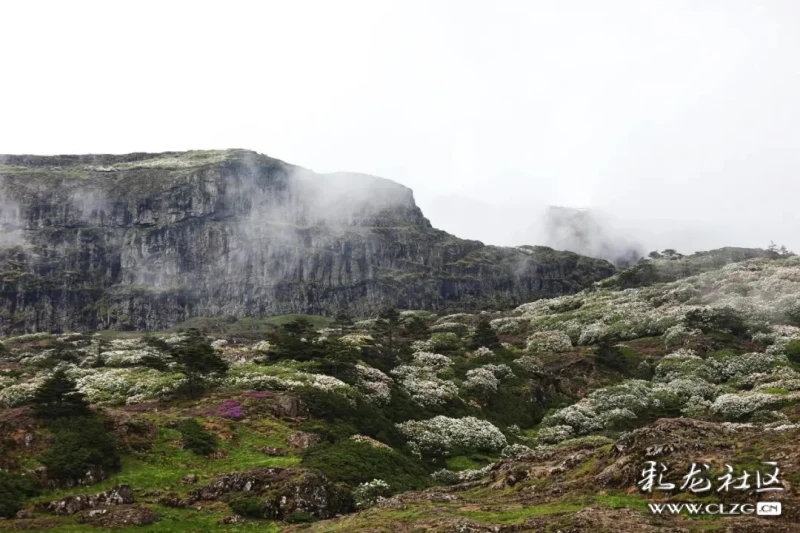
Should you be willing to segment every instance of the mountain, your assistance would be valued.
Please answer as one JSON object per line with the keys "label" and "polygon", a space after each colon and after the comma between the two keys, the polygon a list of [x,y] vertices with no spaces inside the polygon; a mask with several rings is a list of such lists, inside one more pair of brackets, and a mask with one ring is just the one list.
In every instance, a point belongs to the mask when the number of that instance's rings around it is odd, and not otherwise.
{"label": "mountain", "polygon": [[157,330],[197,316],[261,316],[291,313],[332,314],[343,309],[354,315],[368,315],[387,305],[419,309],[508,307],[539,298],[573,293],[615,273],[610,263],[544,247],[504,248],[458,238],[432,227],[415,203],[412,190],[389,180],[358,174],[318,174],[251,151],[229,150],[152,154],[56,156],[0,155],[0,333],[94,329]]}
{"label": "mountain", "polygon": [[[525,303],[513,309],[449,314],[404,309],[393,322],[364,319],[348,325],[322,317],[270,317],[263,332],[247,327],[256,321],[192,321],[194,326],[147,334],[112,331],[26,334],[0,338],[0,525],[0,531],[111,531],[128,532],[221,531],[411,533],[540,533],[799,532],[800,521],[800,256],[766,250],[727,248],[684,256],[666,250],[579,293]],[[756,514],[757,503],[783,509],[781,515]]]}

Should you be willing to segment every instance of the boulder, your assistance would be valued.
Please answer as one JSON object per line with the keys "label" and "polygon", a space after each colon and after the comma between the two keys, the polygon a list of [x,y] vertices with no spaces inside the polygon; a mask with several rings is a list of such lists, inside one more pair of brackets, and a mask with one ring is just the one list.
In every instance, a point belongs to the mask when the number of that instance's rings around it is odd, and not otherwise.
{"label": "boulder", "polygon": [[295,418],[304,417],[308,414],[306,406],[299,398],[294,395],[285,393],[281,393],[275,397],[270,409],[276,416],[286,418]]}
{"label": "boulder", "polygon": [[299,431],[290,436],[287,440],[287,444],[291,447],[297,449],[306,449],[322,441],[322,437],[314,433],[305,432]]}

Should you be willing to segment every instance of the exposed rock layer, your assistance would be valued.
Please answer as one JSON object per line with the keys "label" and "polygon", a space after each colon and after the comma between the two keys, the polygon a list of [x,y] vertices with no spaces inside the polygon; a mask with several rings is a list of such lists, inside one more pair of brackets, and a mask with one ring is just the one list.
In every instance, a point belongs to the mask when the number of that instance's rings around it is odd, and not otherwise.
{"label": "exposed rock layer", "polygon": [[92,328],[127,329],[162,329],[194,316],[260,316],[295,312],[331,314],[343,309],[363,316],[391,304],[403,308],[473,308],[508,305],[577,291],[614,273],[609,263],[542,247],[500,248],[457,238],[433,227],[415,204],[411,190],[388,180],[356,174],[320,175],[247,150],[90,156],[0,156],[0,334]]}

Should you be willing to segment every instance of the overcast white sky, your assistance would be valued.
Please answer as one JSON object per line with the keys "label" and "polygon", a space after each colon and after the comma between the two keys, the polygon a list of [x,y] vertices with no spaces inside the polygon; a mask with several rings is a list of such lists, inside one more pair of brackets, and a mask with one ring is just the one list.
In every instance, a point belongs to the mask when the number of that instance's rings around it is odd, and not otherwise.
{"label": "overcast white sky", "polygon": [[418,202],[434,224],[461,236],[498,244],[533,243],[540,208],[548,204],[595,207],[613,215],[620,230],[644,242],[647,249],[671,247],[684,251],[729,245],[765,246],[771,239],[800,251],[800,2],[759,0],[581,1],[280,1],[264,2],[3,2],[0,10],[0,153],[114,153],[239,147],[252,149],[320,172],[355,171],[389,178],[413,188]]}

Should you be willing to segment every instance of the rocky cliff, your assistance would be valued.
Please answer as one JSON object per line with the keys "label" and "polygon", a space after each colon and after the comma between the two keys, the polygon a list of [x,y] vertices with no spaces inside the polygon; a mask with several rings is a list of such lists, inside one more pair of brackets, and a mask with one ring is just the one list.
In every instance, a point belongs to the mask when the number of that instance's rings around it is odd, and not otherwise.
{"label": "rocky cliff", "polygon": [[615,272],[609,263],[543,247],[500,248],[457,238],[433,227],[415,204],[411,190],[391,181],[358,174],[316,174],[251,151],[231,150],[176,153],[72,156],[0,156],[0,333],[73,330],[83,328],[162,329],[193,316],[256,316],[295,312],[330,314],[342,309],[364,316],[390,304],[403,308],[437,309],[513,305],[539,298],[575,292]]}

